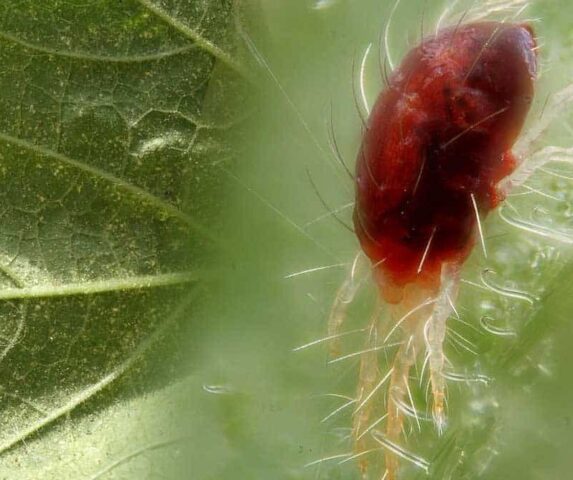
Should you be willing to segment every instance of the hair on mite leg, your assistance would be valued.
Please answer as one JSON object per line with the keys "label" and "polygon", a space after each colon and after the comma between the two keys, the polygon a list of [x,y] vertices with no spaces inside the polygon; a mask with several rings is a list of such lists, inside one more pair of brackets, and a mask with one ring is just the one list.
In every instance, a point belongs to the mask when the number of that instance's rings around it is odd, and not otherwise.
{"label": "hair on mite leg", "polygon": [[416,350],[415,345],[413,348],[414,350],[413,355],[416,360],[414,363],[414,373],[410,378],[411,381],[414,381],[419,378],[420,374],[420,372],[418,366],[418,353]]}
{"label": "hair on mite leg", "polygon": [[379,447],[377,448],[373,448],[353,454],[353,455],[339,462],[338,465],[343,465],[341,464],[347,463],[356,459],[364,456],[374,452],[380,451],[383,450]]}
{"label": "hair on mite leg", "polygon": [[457,331],[456,331],[454,327],[450,326],[447,330],[447,335],[454,337],[458,341],[462,344],[464,349],[466,345],[472,348],[468,351],[473,354],[478,355],[476,351],[478,348],[476,344],[467,338]]}
{"label": "hair on mite leg", "polygon": [[345,453],[343,454],[338,454],[326,457],[321,458],[310,462],[304,465],[303,468],[308,468],[328,461],[337,460],[344,458],[350,457],[353,453]]}
{"label": "hair on mite leg", "polygon": [[392,335],[402,324],[402,323],[425,307],[432,304],[436,302],[436,299],[432,298],[427,298],[419,304],[413,307],[407,312],[396,322],[395,322],[393,326],[389,332],[384,339],[384,342],[388,341],[388,340]]}
{"label": "hair on mite leg", "polygon": [[421,372],[419,378],[419,385],[421,388],[425,377],[426,368],[427,368],[429,362],[430,354],[429,350],[426,347],[424,359],[422,363],[422,367]]}
{"label": "hair on mite leg", "polygon": [[351,399],[339,407],[334,410],[323,418],[320,422],[320,423],[324,423],[326,422],[338,414],[352,405],[356,403],[356,399]]}
{"label": "hair on mite leg", "polygon": [[313,396],[316,397],[322,397],[335,398],[349,401],[354,399],[350,397],[350,396],[342,394],[336,393],[323,393],[325,394],[320,394]]}
{"label": "hair on mite leg", "polygon": [[462,351],[459,345],[459,342],[454,341],[454,339],[450,336],[452,335],[447,335],[446,338],[446,343],[453,348],[453,349],[459,356],[462,352]]}
{"label": "hair on mite leg", "polygon": [[476,356],[478,355],[477,351],[477,346],[472,342],[467,339],[457,332],[451,327],[447,329],[447,333],[452,341],[461,348],[473,355]]}
{"label": "hair on mite leg", "polygon": [[[449,303],[453,313],[454,313],[456,319],[460,321],[461,321],[461,317],[452,299],[448,293],[447,297],[448,303]],[[463,322],[461,323],[466,323],[467,325],[467,322]]]}
{"label": "hair on mite leg", "polygon": [[390,343],[379,345],[365,349],[353,352],[333,358],[326,363],[330,364],[339,363],[339,362],[359,356],[371,352],[385,351],[394,347],[402,345],[405,342],[393,342],[395,343]]}
{"label": "hair on mite leg", "polygon": [[[384,447],[386,451],[414,465],[428,473],[429,473],[430,463],[422,457],[414,454],[388,439],[383,433],[377,430],[373,430],[371,433],[372,438],[377,442]],[[395,480],[396,477],[394,472],[387,466],[387,476],[385,473],[386,480]]]}
{"label": "hair on mite leg", "polygon": [[459,314],[454,313],[452,320],[457,322],[463,325],[471,330],[475,333],[479,335],[483,333],[480,330],[470,323],[462,319],[459,315]]}
{"label": "hair on mite leg", "polygon": [[[410,409],[407,408],[406,405],[399,405],[398,402],[400,399],[396,400],[396,403],[406,415],[414,418],[416,422],[419,431],[421,432],[420,417],[416,409],[411,391],[409,386],[409,382],[408,378],[404,378],[404,384],[406,388],[407,396],[410,403]],[[415,357],[415,353],[413,356]]]}
{"label": "hair on mite leg", "polygon": [[[353,413],[355,415],[361,411],[368,403],[373,397],[390,378],[393,371],[392,367],[383,378],[369,391],[364,399],[362,399],[360,403],[356,408]],[[361,391],[364,392],[364,389]]]}
{"label": "hair on mite leg", "polygon": [[296,347],[292,349],[293,352],[297,352],[326,342],[330,342],[347,336],[352,335],[359,333],[364,333],[365,329],[357,329],[343,332],[342,332],[326,336],[309,342],[300,346]]}
{"label": "hair on mite leg", "polygon": [[388,417],[388,413],[386,413],[380,417],[371,424],[360,433],[356,438],[356,440],[359,440],[369,433],[369,432],[382,422]]}
{"label": "hair on mite leg", "polygon": [[399,398],[395,398],[395,403],[404,415],[404,416],[415,420],[419,431],[421,431],[421,422],[433,422],[432,418],[424,413],[421,412],[414,407],[413,398],[410,393],[408,396],[409,405],[403,400]]}
{"label": "hair on mite leg", "polygon": [[288,279],[308,274],[321,271],[348,266],[348,263],[338,263],[334,264],[316,267],[310,268],[300,271],[288,274],[282,277],[284,279]]}

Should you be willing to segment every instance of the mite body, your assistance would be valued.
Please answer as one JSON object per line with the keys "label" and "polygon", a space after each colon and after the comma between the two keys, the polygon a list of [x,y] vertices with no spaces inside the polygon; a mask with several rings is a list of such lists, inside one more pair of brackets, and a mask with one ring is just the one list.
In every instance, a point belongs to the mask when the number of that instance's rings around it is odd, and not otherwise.
{"label": "mite body", "polygon": [[[495,22],[480,22],[444,29],[411,50],[390,76],[386,87],[379,95],[366,126],[357,162],[354,226],[363,251],[370,260],[380,295],[380,304],[372,317],[361,362],[353,424],[355,451],[364,478],[369,478],[367,457],[361,454],[381,447],[385,452],[384,479],[395,480],[401,456],[426,469],[427,463],[401,447],[404,414],[416,417],[409,385],[409,375],[421,352],[425,352],[422,373],[427,369],[432,393],[432,416],[439,433],[445,428],[445,392],[443,344],[448,316],[452,313],[458,289],[460,267],[468,256],[481,232],[480,220],[503,201],[504,191],[497,186],[520,165],[511,150],[522,128],[533,98],[537,66],[535,37],[530,25]],[[357,288],[354,271],[340,289],[332,308],[329,323],[329,335],[336,337],[345,315],[346,307]],[[379,371],[377,352],[401,333],[401,338],[389,372]],[[391,321],[379,322],[380,307],[386,305]],[[383,403],[387,412],[381,416],[378,410]]]}
{"label": "mite body", "polygon": [[356,176],[356,204],[354,219],[355,228],[363,249],[372,262],[379,262],[380,284],[385,300],[392,303],[400,302],[404,285],[416,283],[432,289],[438,287],[443,263],[461,264],[471,251],[476,233],[476,207],[482,217],[503,199],[496,186],[500,180],[512,172],[516,165],[511,149],[521,129],[533,98],[536,69],[535,40],[529,26],[484,22],[444,30],[436,37],[426,40],[408,54],[390,78],[388,88],[381,93],[370,117],[358,158]]}

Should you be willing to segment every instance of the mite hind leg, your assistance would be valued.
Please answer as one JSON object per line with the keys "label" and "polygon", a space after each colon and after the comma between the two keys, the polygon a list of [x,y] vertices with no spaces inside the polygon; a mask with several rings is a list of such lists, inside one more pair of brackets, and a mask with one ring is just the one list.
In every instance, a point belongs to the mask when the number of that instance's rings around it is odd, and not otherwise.
{"label": "mite hind leg", "polygon": [[445,384],[444,371],[445,357],[443,349],[446,333],[447,319],[453,310],[453,303],[456,299],[459,285],[459,267],[455,264],[444,264],[441,273],[441,287],[433,307],[432,312],[424,327],[424,337],[426,345],[430,376],[430,381],[432,392],[432,412],[435,425],[439,433],[442,433],[446,423],[445,408]]}
{"label": "mite hind leg", "polygon": [[[380,379],[380,372],[378,362],[378,324],[380,315],[382,308],[382,303],[378,301],[369,323],[368,331],[363,351],[360,357],[360,364],[356,398],[357,402],[357,406],[353,414],[353,428],[354,450],[357,455],[369,449],[369,437],[364,435],[370,424],[371,420],[377,409],[377,402],[376,395],[385,382],[385,378]],[[359,463],[359,468],[363,478],[367,478],[369,466],[367,457],[361,457]]]}
{"label": "mite hind leg", "polygon": [[[433,301],[429,291],[414,286],[406,291],[402,302],[394,306],[392,314],[394,324],[386,339],[400,326],[404,340],[392,360],[391,376],[387,394],[387,419],[385,431],[385,440],[391,445],[399,445],[402,437],[404,423],[405,405],[411,402],[411,411],[408,415],[415,415],[418,422],[409,385],[409,379],[411,368],[415,365],[419,352],[423,349],[424,341],[423,329],[427,319],[431,316]],[[393,449],[386,448],[385,454],[387,480],[396,480],[399,464],[399,457]]]}
{"label": "mite hind leg", "polygon": [[[393,444],[398,444],[402,435],[404,426],[404,416],[403,407],[407,398],[411,397],[409,383],[409,376],[411,368],[415,364],[418,350],[417,346],[422,343],[418,335],[412,335],[407,342],[401,345],[394,358],[390,385],[388,389],[387,410],[386,439]],[[387,480],[395,480],[399,464],[399,459],[395,453],[388,449],[385,454],[386,462],[386,470]]]}

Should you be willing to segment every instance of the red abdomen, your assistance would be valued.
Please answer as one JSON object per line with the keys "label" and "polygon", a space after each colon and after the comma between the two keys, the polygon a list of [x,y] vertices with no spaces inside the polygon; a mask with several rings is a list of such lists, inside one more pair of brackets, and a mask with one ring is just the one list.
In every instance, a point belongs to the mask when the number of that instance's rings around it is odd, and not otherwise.
{"label": "red abdomen", "polygon": [[357,161],[354,221],[356,232],[365,252],[377,266],[383,293],[389,302],[400,301],[396,294],[409,283],[425,284],[432,288],[438,286],[441,267],[444,262],[462,263],[469,254],[475,241],[477,219],[474,203],[482,217],[502,200],[495,185],[516,167],[511,148],[521,130],[533,96],[536,71],[535,40],[530,26],[490,22],[463,25],[455,29],[446,29],[410,51],[390,78],[388,87],[381,93],[370,116]]}

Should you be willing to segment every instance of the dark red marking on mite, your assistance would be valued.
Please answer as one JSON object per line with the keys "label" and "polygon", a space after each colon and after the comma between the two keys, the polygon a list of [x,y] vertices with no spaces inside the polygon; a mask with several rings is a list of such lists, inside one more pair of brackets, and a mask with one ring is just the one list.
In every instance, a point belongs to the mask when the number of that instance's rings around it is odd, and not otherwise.
{"label": "dark red marking on mite", "polygon": [[410,51],[389,79],[390,83],[377,100],[367,125],[357,163],[354,225],[363,250],[377,266],[377,273],[383,296],[390,303],[400,302],[405,285],[414,283],[433,289],[439,289],[441,266],[448,261],[459,266],[467,258],[475,242],[477,226],[474,198],[482,218],[504,199],[495,185],[516,168],[511,149],[522,127],[533,97],[536,72],[536,43],[532,29],[529,25],[482,22],[443,30]]}

